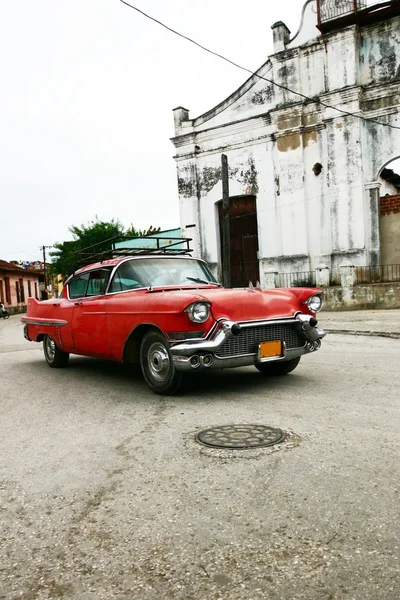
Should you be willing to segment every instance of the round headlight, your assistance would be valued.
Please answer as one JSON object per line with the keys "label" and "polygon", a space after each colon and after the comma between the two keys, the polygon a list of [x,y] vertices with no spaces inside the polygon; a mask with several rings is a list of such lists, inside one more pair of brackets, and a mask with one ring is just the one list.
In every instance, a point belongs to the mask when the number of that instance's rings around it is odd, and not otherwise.
{"label": "round headlight", "polygon": [[189,306],[186,310],[191,320],[196,323],[203,323],[208,319],[210,310],[208,304],[204,302],[197,302]]}
{"label": "round headlight", "polygon": [[315,294],[308,298],[306,302],[310,311],[313,312],[317,312],[321,310],[323,302],[322,297],[321,295],[317,294]]}

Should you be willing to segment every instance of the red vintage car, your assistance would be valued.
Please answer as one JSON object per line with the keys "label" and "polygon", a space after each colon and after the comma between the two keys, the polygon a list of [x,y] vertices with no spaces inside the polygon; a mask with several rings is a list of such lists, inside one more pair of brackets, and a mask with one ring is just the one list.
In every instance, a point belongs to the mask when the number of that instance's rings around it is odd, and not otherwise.
{"label": "red vintage car", "polygon": [[67,280],[60,298],[41,301],[29,297],[27,313],[24,319],[24,335],[29,341],[43,342],[44,354],[49,367],[67,367],[70,353],[128,363],[139,364],[147,384],[157,394],[171,395],[178,391],[185,373],[252,365],[266,376],[285,375],[296,369],[302,355],[318,350],[325,332],[317,326],[315,315],[322,307],[323,293],[315,288],[260,289],[250,284],[248,288],[225,289],[219,284],[204,261],[191,256],[187,241],[172,241],[165,247],[158,237],[157,248],[139,247],[120,248],[112,241],[112,250],[83,261],[87,264],[75,271]]}

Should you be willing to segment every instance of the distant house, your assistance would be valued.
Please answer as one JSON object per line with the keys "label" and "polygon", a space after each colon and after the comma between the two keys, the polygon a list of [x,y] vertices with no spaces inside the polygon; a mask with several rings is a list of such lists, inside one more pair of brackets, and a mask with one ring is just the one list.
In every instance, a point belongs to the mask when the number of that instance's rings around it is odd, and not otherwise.
{"label": "distant house", "polygon": [[28,297],[34,297],[39,299],[39,275],[37,271],[25,269],[6,261],[0,260],[0,300],[6,307],[10,313],[17,313],[25,311]]}

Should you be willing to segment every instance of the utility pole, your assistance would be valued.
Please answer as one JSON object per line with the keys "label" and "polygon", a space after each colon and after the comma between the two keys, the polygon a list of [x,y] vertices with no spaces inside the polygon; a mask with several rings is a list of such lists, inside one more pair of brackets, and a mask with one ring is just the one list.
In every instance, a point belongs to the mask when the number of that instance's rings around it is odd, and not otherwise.
{"label": "utility pole", "polygon": [[230,254],[230,220],[229,197],[229,184],[228,161],[226,154],[221,154],[222,178],[222,261],[223,281],[224,287],[231,287],[231,277]]}
{"label": "utility pole", "polygon": [[41,249],[43,253],[44,274],[44,280],[45,290],[47,290],[47,283],[46,264],[46,249],[49,249],[53,247],[51,246],[47,246],[43,245],[41,248]]}

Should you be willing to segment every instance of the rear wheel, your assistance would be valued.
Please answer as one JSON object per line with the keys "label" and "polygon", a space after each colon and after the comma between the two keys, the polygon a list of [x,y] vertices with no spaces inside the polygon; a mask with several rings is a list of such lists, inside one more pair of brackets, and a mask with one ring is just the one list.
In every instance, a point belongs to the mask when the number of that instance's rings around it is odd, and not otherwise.
{"label": "rear wheel", "polygon": [[45,358],[49,366],[55,368],[62,368],[67,366],[69,358],[69,353],[64,352],[59,349],[56,344],[53,338],[49,335],[45,335],[43,341],[43,346]]}
{"label": "rear wheel", "polygon": [[147,383],[155,394],[172,395],[176,393],[180,387],[182,382],[182,374],[176,371],[168,344],[164,336],[158,331],[149,331],[143,338],[140,350],[140,364],[143,375]]}
{"label": "rear wheel", "polygon": [[300,357],[298,357],[287,361],[271,362],[259,363],[255,365],[258,370],[263,374],[271,376],[280,376],[285,375],[291,372],[296,368],[300,361]]}

